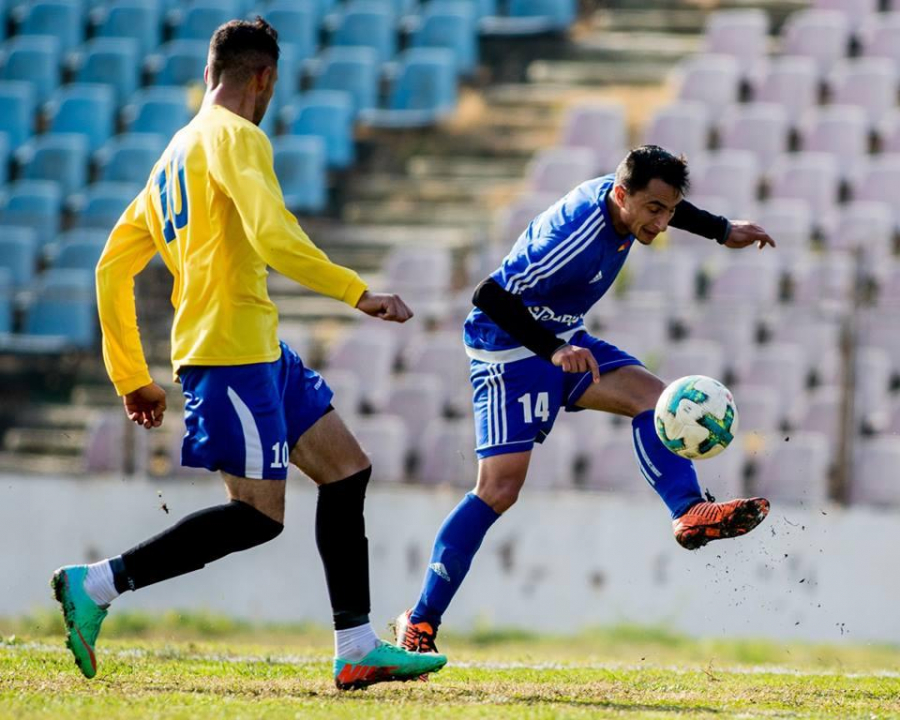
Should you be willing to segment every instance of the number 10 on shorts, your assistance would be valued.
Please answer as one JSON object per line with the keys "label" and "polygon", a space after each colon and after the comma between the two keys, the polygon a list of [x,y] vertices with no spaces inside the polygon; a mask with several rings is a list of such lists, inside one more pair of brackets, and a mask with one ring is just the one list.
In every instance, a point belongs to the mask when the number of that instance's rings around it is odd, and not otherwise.
{"label": "number 10 on shorts", "polygon": [[542,422],[548,422],[550,413],[549,406],[549,392],[541,392],[536,394],[533,406],[532,403],[532,393],[526,393],[518,398],[518,402],[522,404],[523,408],[524,422],[529,424],[534,422],[535,417],[540,418]]}

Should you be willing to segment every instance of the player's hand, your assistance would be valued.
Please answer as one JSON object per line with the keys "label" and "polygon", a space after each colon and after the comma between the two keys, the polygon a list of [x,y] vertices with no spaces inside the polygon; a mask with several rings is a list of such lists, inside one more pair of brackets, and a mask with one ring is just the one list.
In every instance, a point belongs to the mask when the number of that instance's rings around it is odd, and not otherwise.
{"label": "player's hand", "polygon": [[567,344],[554,352],[550,362],[561,368],[564,372],[577,373],[582,373],[591,372],[594,383],[599,382],[600,376],[598,365],[592,352],[588,349]]}
{"label": "player's hand", "polygon": [[775,247],[775,242],[761,226],[751,222],[738,220],[732,222],[730,231],[728,238],[724,244],[726,247],[739,249],[754,244],[758,245],[759,249],[763,249],[767,245]]}
{"label": "player's hand", "polygon": [[125,395],[123,399],[125,411],[130,420],[146,428],[159,427],[163,421],[163,416],[167,406],[165,390],[155,383],[151,383]]}
{"label": "player's hand", "polygon": [[398,295],[389,294],[372,293],[365,291],[355,307],[366,314],[387,321],[402,323],[413,317],[413,312]]}

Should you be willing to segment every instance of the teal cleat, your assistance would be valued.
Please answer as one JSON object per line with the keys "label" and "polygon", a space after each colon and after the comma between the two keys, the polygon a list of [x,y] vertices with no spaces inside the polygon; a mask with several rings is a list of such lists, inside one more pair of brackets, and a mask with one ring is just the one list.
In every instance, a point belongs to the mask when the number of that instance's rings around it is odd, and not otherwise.
{"label": "teal cleat", "polygon": [[352,662],[336,658],[334,662],[334,677],[336,687],[341,690],[359,689],[379,682],[416,680],[423,675],[439,671],[448,662],[445,655],[434,653],[413,653],[386,642],[381,643],[358,662]]}
{"label": "teal cleat", "polygon": [[66,644],[73,653],[77,665],[86,678],[93,678],[96,674],[97,666],[94,649],[101,625],[107,614],[107,610],[97,605],[85,592],[83,583],[87,570],[87,566],[67,566],[57,570],[50,581],[55,597],[62,607],[62,611],[67,630]]}

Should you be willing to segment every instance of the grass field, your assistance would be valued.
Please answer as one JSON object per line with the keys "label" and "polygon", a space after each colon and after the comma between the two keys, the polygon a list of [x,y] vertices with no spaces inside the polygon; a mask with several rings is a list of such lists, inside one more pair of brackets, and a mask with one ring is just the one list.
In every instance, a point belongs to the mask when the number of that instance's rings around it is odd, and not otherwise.
{"label": "grass field", "polygon": [[563,638],[537,637],[525,633],[484,631],[468,636],[444,636],[441,648],[451,655],[451,665],[430,681],[376,686],[362,692],[340,693],[333,688],[330,673],[331,634],[323,629],[294,626],[251,626],[215,617],[170,615],[156,619],[134,614],[111,615],[101,638],[99,675],[92,682],[81,678],[63,647],[61,622],[51,614],[0,623],[0,718],[108,719],[163,718],[330,718],[556,718],[560,717],[697,718],[900,718],[900,647],[788,645],[757,641],[693,641],[661,630],[623,627]]}

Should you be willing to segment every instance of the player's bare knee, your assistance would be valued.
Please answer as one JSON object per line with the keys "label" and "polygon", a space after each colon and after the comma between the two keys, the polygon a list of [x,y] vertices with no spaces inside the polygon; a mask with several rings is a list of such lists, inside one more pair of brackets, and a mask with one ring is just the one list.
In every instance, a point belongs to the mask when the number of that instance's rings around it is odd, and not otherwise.
{"label": "player's bare knee", "polygon": [[503,477],[499,478],[490,478],[480,477],[474,493],[497,513],[503,513],[514,505],[518,498],[522,485],[518,478]]}

